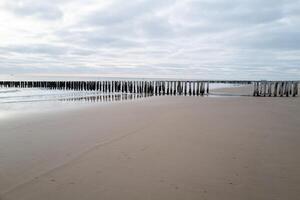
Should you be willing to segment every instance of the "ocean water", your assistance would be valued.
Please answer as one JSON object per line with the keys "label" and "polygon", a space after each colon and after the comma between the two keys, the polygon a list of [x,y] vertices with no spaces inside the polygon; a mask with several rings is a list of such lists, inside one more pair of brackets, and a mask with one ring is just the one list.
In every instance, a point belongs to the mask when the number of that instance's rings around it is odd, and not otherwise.
{"label": "ocean water", "polygon": [[[120,94],[116,93],[112,94],[106,94],[96,91],[84,91],[62,90],[53,90],[37,88],[10,88],[0,87],[0,119],[17,116],[29,113],[54,111],[98,103],[110,103],[118,101],[124,101],[135,100],[147,97],[139,94]],[[8,76],[2,77],[0,75],[0,80],[73,80],[147,80],[145,79],[135,79],[121,78],[111,78],[107,77],[103,78],[93,77],[52,77],[36,77],[38,76],[30,77],[29,76],[23,77]],[[234,87],[239,85],[227,84],[210,84],[210,89],[219,88]]]}

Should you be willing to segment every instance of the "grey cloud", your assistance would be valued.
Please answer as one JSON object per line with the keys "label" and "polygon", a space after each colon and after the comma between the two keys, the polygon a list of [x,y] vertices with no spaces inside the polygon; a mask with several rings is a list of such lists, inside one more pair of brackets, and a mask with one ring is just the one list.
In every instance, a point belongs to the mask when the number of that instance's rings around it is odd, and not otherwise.
{"label": "grey cloud", "polygon": [[117,37],[104,36],[91,34],[89,36],[85,38],[85,44],[87,44],[91,47],[100,47],[98,48],[108,47],[112,48],[116,47],[121,48],[123,47],[128,48],[133,47],[139,45],[139,44],[137,41],[133,40],[125,39],[127,38]]}
{"label": "grey cloud", "polygon": [[176,31],[175,31],[173,26],[171,25],[169,21],[161,17],[152,17],[140,21],[137,27],[138,33],[137,33],[139,37],[150,39],[154,38],[168,38],[172,37],[176,35]]}
{"label": "grey cloud", "polygon": [[66,47],[59,46],[55,45],[43,44],[31,44],[29,45],[12,45],[4,47],[0,47],[0,48],[3,51],[10,53],[27,54],[35,54],[54,55],[61,55],[67,53],[67,51]]}
{"label": "grey cloud", "polygon": [[240,46],[244,45],[248,47],[255,48],[264,49],[264,48],[276,50],[287,50],[300,49],[300,31],[287,31],[282,30],[278,31],[263,32],[256,34],[250,38],[249,38],[245,41],[240,41],[239,44]]}
{"label": "grey cloud", "polygon": [[132,21],[140,17],[154,12],[164,6],[168,6],[173,1],[169,0],[162,1],[158,0],[152,0],[150,1],[146,0],[142,0],[126,1],[125,3],[121,0],[114,0],[109,7],[102,8],[95,11],[89,14],[86,18],[82,20],[81,25],[100,26],[110,26],[126,22]]}
{"label": "grey cloud", "polygon": [[121,34],[120,30],[115,32],[116,33],[110,33],[109,30],[98,29],[94,29],[91,31],[74,31],[70,30],[64,31],[60,31],[55,33],[61,40],[62,41],[74,44],[76,44],[79,46],[89,48],[90,50],[94,49],[103,48],[128,48],[133,47],[140,46],[140,42],[135,39],[129,37],[128,38],[126,34]]}
{"label": "grey cloud", "polygon": [[[205,79],[211,78],[270,79],[295,79],[300,76],[300,34],[299,30],[300,20],[297,8],[300,4],[298,0],[270,0],[266,1],[256,0],[182,0],[172,1],[152,0],[134,0],[125,2],[121,0],[113,0],[108,6],[95,9],[89,13],[78,17],[74,23],[52,30],[51,38],[55,38],[55,42],[49,41],[44,44],[13,45],[0,48],[1,54],[0,68],[5,69],[1,66],[9,66],[13,69],[21,68],[25,71],[51,72],[64,73],[95,73],[103,74],[116,73],[138,75],[193,77]],[[31,14],[24,11],[23,16]],[[46,70],[39,65],[47,66]],[[38,7],[37,11],[44,10]],[[50,5],[46,8],[52,9]]]}
{"label": "grey cloud", "polygon": [[74,56],[87,56],[95,54],[96,52],[95,50],[83,48],[79,48],[70,46],[57,45],[49,44],[30,44],[26,45],[12,45],[8,46],[0,47],[0,52],[4,54],[5,53],[13,54],[26,55],[26,54],[40,56],[53,57]]}
{"label": "grey cloud", "polygon": [[241,1],[236,0],[234,1],[191,1],[188,11],[186,15],[191,18],[208,20],[212,22],[222,22],[232,24],[255,24],[271,22],[279,19],[283,17],[283,1],[279,0],[275,1],[259,1],[255,0],[251,1],[239,0]]}
{"label": "grey cloud", "polygon": [[15,15],[23,17],[29,16],[33,16],[40,19],[49,20],[55,20],[60,19],[63,17],[63,13],[57,5],[57,4],[52,3],[47,1],[27,0],[23,1],[21,0],[18,0],[14,1],[9,1],[7,4],[7,8],[15,14]]}

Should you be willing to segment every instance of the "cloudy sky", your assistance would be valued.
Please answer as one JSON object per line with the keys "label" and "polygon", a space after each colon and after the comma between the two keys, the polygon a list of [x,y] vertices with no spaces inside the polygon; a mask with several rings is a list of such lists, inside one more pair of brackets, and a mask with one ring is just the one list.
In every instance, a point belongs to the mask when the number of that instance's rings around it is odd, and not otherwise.
{"label": "cloudy sky", "polygon": [[147,77],[167,77],[213,79],[300,79],[300,0],[132,0],[128,1],[122,0],[0,0],[0,74],[60,74]]}

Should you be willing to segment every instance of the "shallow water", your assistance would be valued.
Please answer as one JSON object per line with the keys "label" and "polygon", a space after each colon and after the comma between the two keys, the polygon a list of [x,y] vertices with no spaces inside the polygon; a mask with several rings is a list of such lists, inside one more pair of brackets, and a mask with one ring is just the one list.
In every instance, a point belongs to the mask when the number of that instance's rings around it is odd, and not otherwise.
{"label": "shallow water", "polygon": [[81,91],[59,90],[53,90],[34,88],[0,88],[0,119],[17,116],[20,116],[29,113],[45,112],[54,111],[71,108],[92,104],[99,103],[108,103],[116,101],[124,101],[133,100],[144,97],[146,97],[140,94],[121,94],[117,93],[111,94],[104,94],[100,92],[94,91]]}
{"label": "shallow water", "polygon": [[[63,90],[53,90],[42,88],[10,88],[0,87],[0,119],[9,117],[18,116],[28,113],[37,112],[46,112],[55,110],[59,110],[63,109],[98,103],[118,101],[133,100],[145,97],[144,95],[138,94],[122,94],[118,93],[110,94],[106,94],[96,91],[85,91]],[[233,84],[220,84],[214,83],[210,85],[210,89],[221,88],[233,87],[239,85]],[[74,80],[120,80],[120,78],[94,78],[80,77],[82,78],[75,77]],[[69,77],[56,77],[47,78],[43,77],[43,80],[73,80]],[[25,80],[24,77],[9,77],[11,78],[6,78],[6,80]],[[37,77],[26,77],[26,80],[41,80],[41,78]],[[129,80],[144,80],[142,79],[126,79]]]}

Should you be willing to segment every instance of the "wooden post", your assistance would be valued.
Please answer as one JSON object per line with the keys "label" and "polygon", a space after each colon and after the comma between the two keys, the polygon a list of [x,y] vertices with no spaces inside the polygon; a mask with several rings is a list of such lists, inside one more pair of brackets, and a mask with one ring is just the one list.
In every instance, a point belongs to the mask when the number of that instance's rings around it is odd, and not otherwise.
{"label": "wooden post", "polygon": [[182,95],[182,93],[181,82],[179,81],[177,81],[177,95]]}
{"label": "wooden post", "polygon": [[267,87],[265,80],[263,83],[263,95],[265,98],[266,94],[266,85]]}
{"label": "wooden post", "polygon": [[195,92],[196,87],[195,89],[196,85],[194,80],[192,83],[192,95],[195,96],[196,94],[196,90]]}
{"label": "wooden post", "polygon": [[296,84],[296,96],[297,96],[299,91],[298,86],[299,83],[298,82],[294,83]]}
{"label": "wooden post", "polygon": [[173,81],[173,86],[174,84],[173,90],[174,88],[173,95],[176,96],[177,94],[177,81]]}
{"label": "wooden post", "polygon": [[259,82],[254,82],[254,96],[259,96]]}
{"label": "wooden post", "polygon": [[284,94],[284,84],[285,86],[284,82],[281,82],[280,87],[280,96],[282,97]]}
{"label": "wooden post", "polygon": [[286,82],[285,85],[285,93],[286,97],[289,97],[289,82]]}
{"label": "wooden post", "polygon": [[256,96],[256,82],[253,82],[253,96]]}
{"label": "wooden post", "polygon": [[208,95],[209,93],[209,80],[207,83],[207,91],[206,91]]}
{"label": "wooden post", "polygon": [[200,91],[201,96],[203,96],[205,91],[204,86],[204,84],[201,80]]}
{"label": "wooden post", "polygon": [[272,91],[272,83],[270,82],[268,82],[268,96],[271,97]]}
{"label": "wooden post", "polygon": [[169,95],[170,93],[170,82],[168,81],[166,81],[166,95]]}
{"label": "wooden post", "polygon": [[275,82],[273,94],[274,98],[275,97],[277,96],[278,88],[278,82]]}

